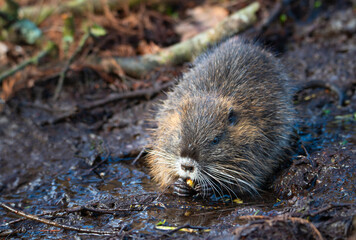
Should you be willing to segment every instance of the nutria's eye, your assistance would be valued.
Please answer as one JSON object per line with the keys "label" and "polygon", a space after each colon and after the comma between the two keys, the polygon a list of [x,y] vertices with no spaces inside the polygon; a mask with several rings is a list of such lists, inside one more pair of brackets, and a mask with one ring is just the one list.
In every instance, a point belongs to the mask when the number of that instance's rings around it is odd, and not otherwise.
{"label": "nutria's eye", "polygon": [[220,142],[221,138],[220,136],[216,136],[211,142],[212,145],[216,145]]}
{"label": "nutria's eye", "polygon": [[230,107],[229,112],[228,119],[229,123],[231,126],[236,125],[236,124],[238,121],[238,117],[236,112],[231,108]]}

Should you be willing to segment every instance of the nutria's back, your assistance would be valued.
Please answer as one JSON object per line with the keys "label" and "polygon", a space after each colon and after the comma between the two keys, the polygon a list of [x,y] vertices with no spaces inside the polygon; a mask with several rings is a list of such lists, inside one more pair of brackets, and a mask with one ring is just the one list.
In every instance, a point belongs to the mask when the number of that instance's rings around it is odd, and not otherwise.
{"label": "nutria's back", "polygon": [[[175,192],[184,196],[196,192],[205,195],[212,193],[221,194],[225,192],[235,195],[248,192],[253,194],[269,178],[281,161],[285,160],[285,154],[289,146],[294,114],[288,82],[288,77],[279,61],[269,53],[258,47],[235,39],[230,39],[198,58],[194,63],[194,67],[188,72],[184,74],[182,79],[159,108],[156,118],[158,127],[154,134],[153,149],[148,159],[154,179],[163,187],[171,185],[175,185]],[[195,183],[193,188],[184,183],[185,179],[191,179]]]}

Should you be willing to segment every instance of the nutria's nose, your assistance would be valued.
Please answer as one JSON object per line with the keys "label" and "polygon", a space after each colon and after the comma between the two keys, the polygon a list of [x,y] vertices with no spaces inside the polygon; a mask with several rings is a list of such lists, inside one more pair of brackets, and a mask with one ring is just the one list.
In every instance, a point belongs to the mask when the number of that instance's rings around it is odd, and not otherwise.
{"label": "nutria's nose", "polygon": [[181,168],[184,172],[185,171],[193,172],[194,168],[194,166],[190,166],[181,164]]}

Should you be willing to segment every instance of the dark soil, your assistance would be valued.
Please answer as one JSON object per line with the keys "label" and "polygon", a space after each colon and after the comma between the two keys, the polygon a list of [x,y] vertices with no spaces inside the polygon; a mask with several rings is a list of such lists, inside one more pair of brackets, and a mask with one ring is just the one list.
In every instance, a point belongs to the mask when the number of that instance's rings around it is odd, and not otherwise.
{"label": "dark soil", "polygon": [[[303,91],[296,96],[295,102],[300,121],[296,127],[299,137],[296,153],[291,157],[289,166],[282,169],[268,189],[257,198],[238,204],[227,201],[211,202],[199,199],[177,198],[168,193],[161,193],[148,174],[143,158],[133,161],[150,140],[148,127],[154,127],[154,123],[148,123],[155,102],[163,98],[164,94],[155,94],[149,100],[145,96],[132,99],[122,100],[92,109],[82,110],[67,118],[58,118],[63,114],[89,102],[103,98],[112,92],[110,84],[88,68],[72,75],[67,80],[59,100],[54,103],[52,98],[56,84],[56,78],[38,82],[32,87],[16,92],[10,100],[1,105],[0,126],[0,201],[24,212],[38,215],[46,211],[64,210],[60,213],[42,216],[59,223],[73,226],[119,232],[116,237],[125,238],[234,239],[317,239],[321,236],[326,239],[356,239],[356,233],[356,60],[356,22],[355,5],[347,1],[327,1],[320,11],[308,10],[302,8],[307,1],[297,1],[301,5],[291,4],[285,13],[288,17],[286,22],[275,21],[259,39],[278,54],[293,76],[295,86],[300,86],[307,81],[320,80],[338,86],[345,94],[345,101],[341,107],[334,92],[322,88]],[[6,224],[20,218],[0,208],[0,237],[35,239],[42,238],[91,238],[94,236],[27,220]],[[177,77],[184,68],[159,68],[138,85],[139,89],[155,86],[155,82],[161,83]],[[187,224],[207,228],[191,232],[167,232],[156,228],[163,221],[163,226],[182,226]],[[163,33],[176,38],[170,29],[162,29]],[[165,45],[173,44],[171,38]]]}

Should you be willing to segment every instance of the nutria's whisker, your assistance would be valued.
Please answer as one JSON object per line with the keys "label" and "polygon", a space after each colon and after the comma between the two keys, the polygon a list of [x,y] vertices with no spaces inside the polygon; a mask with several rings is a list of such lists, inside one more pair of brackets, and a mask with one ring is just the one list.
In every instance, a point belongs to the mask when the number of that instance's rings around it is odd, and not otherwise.
{"label": "nutria's whisker", "polygon": [[221,198],[223,197],[223,193],[222,190],[219,185],[218,185],[208,177],[205,175],[206,173],[203,169],[202,172],[203,173],[202,176],[203,176],[205,181],[206,181],[207,184],[208,182],[208,186],[211,186],[215,195],[216,195],[215,190],[214,192],[214,188],[218,194],[218,196],[219,194]]}
{"label": "nutria's whisker", "polygon": [[[244,189],[244,186],[239,183],[239,179],[228,174],[223,173],[219,171],[213,170],[213,173],[216,175],[210,174],[216,177],[214,178],[217,179],[218,179],[220,184],[221,184],[229,191],[230,189],[233,193],[234,191],[232,189],[227,187],[225,183],[232,185],[237,185],[241,188],[239,189]],[[230,181],[230,179],[234,180],[236,183]],[[234,193],[234,194],[236,197],[238,196]],[[246,190],[248,191],[247,188]]]}
{"label": "nutria's whisker", "polygon": [[[221,186],[221,187],[225,188],[228,192],[231,199],[232,199],[231,192],[233,192],[233,190],[227,186],[224,182],[228,183],[228,182],[224,180],[226,179],[220,178],[218,177],[213,175],[206,171],[203,172],[206,174],[214,180],[218,182]],[[223,193],[220,194],[221,198],[222,198]],[[221,189],[220,187],[219,189]]]}

